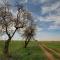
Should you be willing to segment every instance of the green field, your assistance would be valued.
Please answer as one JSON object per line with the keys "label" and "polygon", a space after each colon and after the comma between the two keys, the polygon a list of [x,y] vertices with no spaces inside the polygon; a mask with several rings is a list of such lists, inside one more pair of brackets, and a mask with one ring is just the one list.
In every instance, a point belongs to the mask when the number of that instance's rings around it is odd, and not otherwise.
{"label": "green field", "polygon": [[[24,42],[20,41],[12,41],[10,44],[9,50],[11,55],[12,55],[12,59],[15,60],[46,60],[46,57],[45,57],[43,52],[40,48],[36,42],[30,42],[27,48],[24,48]],[[0,57],[3,55],[2,50],[3,52],[2,48],[3,50],[4,42],[0,41]]]}
{"label": "green field", "polygon": [[48,42],[41,42],[43,43],[50,49],[52,50],[50,51],[57,60],[60,60],[60,41],[52,41]]}
{"label": "green field", "polygon": [[[34,41],[30,42],[27,47],[28,48],[24,48],[24,41],[11,41],[9,48],[9,50],[12,60],[48,60],[43,50],[40,48],[39,44],[45,44],[48,48],[54,49],[56,52],[60,52],[60,42],[41,42],[40,41],[38,45],[38,42]],[[4,41],[0,41],[0,59],[4,58],[3,57],[3,51],[4,45]],[[54,57],[55,58],[59,60],[59,57],[55,57],[58,56],[56,54],[52,52],[52,54]],[[49,53],[50,53],[50,52],[49,51]]]}
{"label": "green field", "polygon": [[60,53],[60,42],[58,41],[52,41],[50,42],[44,42],[45,45],[50,48],[55,50],[56,51]]}

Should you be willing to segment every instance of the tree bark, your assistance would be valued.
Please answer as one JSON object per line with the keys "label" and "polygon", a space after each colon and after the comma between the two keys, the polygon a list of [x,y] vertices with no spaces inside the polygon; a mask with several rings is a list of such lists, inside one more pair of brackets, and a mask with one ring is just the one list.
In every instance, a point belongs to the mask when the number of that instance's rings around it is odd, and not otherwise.
{"label": "tree bark", "polygon": [[24,46],[26,49],[27,45],[27,39],[25,42],[25,46]]}
{"label": "tree bark", "polygon": [[5,41],[4,50],[4,56],[7,58],[4,60],[9,60],[10,55],[9,54],[9,44],[12,38],[17,30],[16,28],[14,32],[11,37],[7,30],[7,26],[6,29],[6,34],[8,35],[9,39]]}
{"label": "tree bark", "polygon": [[9,47],[9,44],[11,40],[11,38],[9,38],[9,39],[5,41],[4,50],[4,60],[9,60],[9,49],[8,51]]}
{"label": "tree bark", "polygon": [[25,48],[27,48],[27,44],[28,45],[30,41],[30,37],[29,39],[25,41]]}

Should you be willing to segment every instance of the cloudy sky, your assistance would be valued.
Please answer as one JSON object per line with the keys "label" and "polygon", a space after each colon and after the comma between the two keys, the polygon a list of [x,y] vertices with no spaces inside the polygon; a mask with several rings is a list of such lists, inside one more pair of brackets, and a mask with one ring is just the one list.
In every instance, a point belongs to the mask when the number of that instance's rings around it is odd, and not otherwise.
{"label": "cloudy sky", "polygon": [[[10,2],[12,5],[16,4],[15,1],[19,2],[18,1],[21,3],[23,3],[27,10],[29,10],[32,14],[37,25],[37,29],[36,34],[37,32],[36,37],[36,39],[41,40],[60,40],[60,0],[10,0]],[[14,38],[16,38],[16,36],[19,34],[16,33]],[[17,37],[18,40],[20,38],[18,37]],[[0,4],[1,3],[3,2],[0,2]],[[14,13],[14,12],[13,11],[13,13]],[[3,35],[3,37],[4,37],[4,36]],[[1,1],[1,0],[0,0],[0,1]]]}

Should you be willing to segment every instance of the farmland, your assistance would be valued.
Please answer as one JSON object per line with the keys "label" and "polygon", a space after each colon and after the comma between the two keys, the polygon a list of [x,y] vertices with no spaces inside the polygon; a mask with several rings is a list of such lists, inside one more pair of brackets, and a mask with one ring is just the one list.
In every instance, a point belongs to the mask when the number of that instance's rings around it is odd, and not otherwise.
{"label": "farmland", "polygon": [[[41,42],[39,41],[40,42],[36,41],[32,41],[28,44],[27,48],[24,48],[24,41],[11,41],[9,48],[9,52],[11,56],[10,58],[13,60],[60,60],[60,42],[58,41],[56,42],[52,41],[48,41],[50,42],[46,41]],[[3,58],[3,51],[4,45],[4,41],[0,41],[0,60],[4,59]]]}

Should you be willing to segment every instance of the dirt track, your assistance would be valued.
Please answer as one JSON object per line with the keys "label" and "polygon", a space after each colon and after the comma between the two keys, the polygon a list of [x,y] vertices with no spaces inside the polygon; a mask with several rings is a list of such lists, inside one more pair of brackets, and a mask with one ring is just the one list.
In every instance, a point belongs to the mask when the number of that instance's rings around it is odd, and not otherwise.
{"label": "dirt track", "polygon": [[48,50],[47,52],[47,48],[46,50],[40,43],[39,45],[41,49],[42,49],[45,54],[47,58],[47,60],[56,60],[53,56]]}

